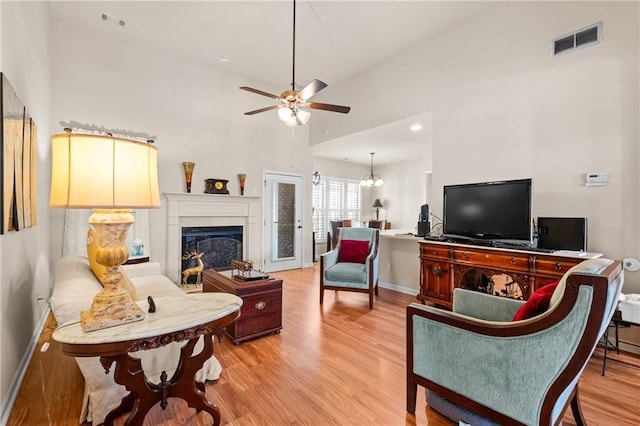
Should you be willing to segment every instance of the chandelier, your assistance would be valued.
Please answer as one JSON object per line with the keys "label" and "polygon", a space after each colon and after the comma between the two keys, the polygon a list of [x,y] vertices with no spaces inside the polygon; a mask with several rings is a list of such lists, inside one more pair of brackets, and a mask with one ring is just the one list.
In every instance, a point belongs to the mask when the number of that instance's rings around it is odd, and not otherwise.
{"label": "chandelier", "polygon": [[383,181],[379,175],[374,175],[373,164],[373,157],[375,153],[371,152],[371,164],[370,175],[364,175],[360,183],[362,187],[363,186],[370,187],[374,186],[378,187],[383,185]]}

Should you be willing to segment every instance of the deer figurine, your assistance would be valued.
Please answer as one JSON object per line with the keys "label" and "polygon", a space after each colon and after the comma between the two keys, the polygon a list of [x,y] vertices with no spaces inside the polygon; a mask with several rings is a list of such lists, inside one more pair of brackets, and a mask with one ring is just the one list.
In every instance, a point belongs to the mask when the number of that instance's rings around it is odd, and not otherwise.
{"label": "deer figurine", "polygon": [[187,285],[187,280],[191,275],[196,275],[196,285],[201,285],[202,273],[204,265],[201,259],[204,253],[198,253],[194,250],[193,252],[188,252],[181,258],[184,260],[193,259],[197,259],[198,265],[194,267],[188,268],[182,271],[182,286]]}

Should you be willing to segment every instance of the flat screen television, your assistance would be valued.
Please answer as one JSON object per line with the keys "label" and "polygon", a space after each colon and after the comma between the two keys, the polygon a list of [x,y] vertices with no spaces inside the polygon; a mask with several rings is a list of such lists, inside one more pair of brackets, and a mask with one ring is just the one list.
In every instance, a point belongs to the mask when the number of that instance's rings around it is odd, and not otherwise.
{"label": "flat screen television", "polygon": [[483,240],[513,241],[527,243],[531,243],[532,227],[532,179],[527,179],[453,185],[444,186],[443,233],[448,237],[460,237]]}

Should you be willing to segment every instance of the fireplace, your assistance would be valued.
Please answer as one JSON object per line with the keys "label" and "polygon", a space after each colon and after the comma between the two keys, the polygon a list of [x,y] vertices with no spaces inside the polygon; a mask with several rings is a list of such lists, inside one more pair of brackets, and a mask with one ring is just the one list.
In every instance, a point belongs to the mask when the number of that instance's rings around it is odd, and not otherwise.
{"label": "fireplace", "polygon": [[[203,269],[210,269],[223,270],[230,269],[232,260],[236,259],[243,260],[243,226],[200,226],[196,227],[182,227],[182,271],[188,268],[196,267],[198,263],[196,258],[185,256],[191,253],[202,253],[201,261],[204,265]],[[193,275],[187,283],[195,282],[196,277]]]}
{"label": "fireplace", "polygon": [[[191,259],[186,265],[182,258],[187,254],[182,244],[186,233],[189,244],[188,250],[203,253],[213,245],[216,254],[208,257],[212,259],[206,259],[204,253],[201,259],[204,264],[203,269],[214,268],[225,268],[226,262],[217,258],[236,258],[244,260],[252,260],[259,265],[262,259],[261,240],[261,197],[208,194],[176,193],[163,193],[167,200],[167,236],[165,273],[173,282],[181,283],[183,269],[191,267],[199,267],[197,258]],[[189,282],[195,282],[195,275],[189,277]],[[223,238],[224,242],[206,240]],[[206,237],[210,232],[219,235]]]}

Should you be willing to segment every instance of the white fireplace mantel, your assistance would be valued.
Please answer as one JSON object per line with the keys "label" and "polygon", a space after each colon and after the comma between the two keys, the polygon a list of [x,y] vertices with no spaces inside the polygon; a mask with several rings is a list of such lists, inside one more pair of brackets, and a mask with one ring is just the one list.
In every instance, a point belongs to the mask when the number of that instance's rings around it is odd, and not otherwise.
{"label": "white fireplace mantel", "polygon": [[163,193],[167,200],[167,247],[166,252],[165,273],[172,281],[179,283],[181,279],[182,235],[182,227],[205,226],[244,226],[243,254],[245,259],[261,260],[261,250],[259,237],[261,233],[258,220],[261,213],[261,197],[227,195],[180,193]]}

